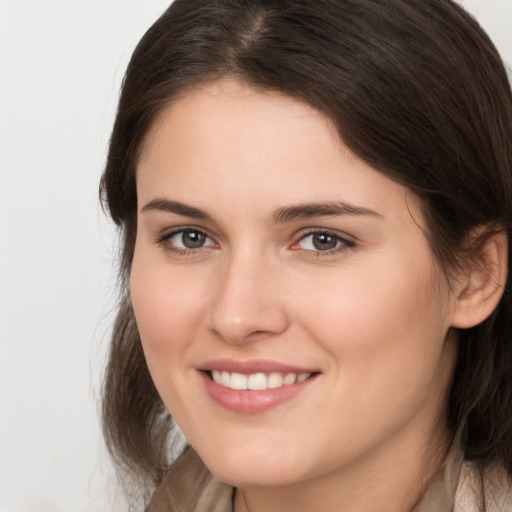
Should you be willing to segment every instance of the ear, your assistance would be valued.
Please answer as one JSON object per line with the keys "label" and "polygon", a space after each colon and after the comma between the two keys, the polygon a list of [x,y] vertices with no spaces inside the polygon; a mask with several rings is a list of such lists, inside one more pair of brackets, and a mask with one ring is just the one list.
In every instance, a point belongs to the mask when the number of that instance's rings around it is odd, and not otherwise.
{"label": "ear", "polygon": [[[488,237],[478,248],[477,254],[471,256],[466,268],[460,273],[457,282],[457,296],[452,318],[452,326],[463,329],[474,327],[490,316],[500,302],[506,284],[508,267],[508,237],[502,233],[496,233]],[[473,238],[473,241],[483,234],[480,228]]]}

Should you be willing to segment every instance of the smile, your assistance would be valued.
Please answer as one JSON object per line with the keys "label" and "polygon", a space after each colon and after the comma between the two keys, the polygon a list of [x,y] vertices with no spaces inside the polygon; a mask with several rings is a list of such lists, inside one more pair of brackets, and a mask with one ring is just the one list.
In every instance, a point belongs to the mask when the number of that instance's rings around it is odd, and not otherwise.
{"label": "smile", "polygon": [[234,412],[252,415],[265,412],[286,402],[301,394],[319,378],[321,373],[315,369],[300,368],[269,361],[236,361],[229,359],[223,359],[208,362],[203,365],[198,374],[201,378],[206,392],[212,400],[223,408]]}
{"label": "smile", "polygon": [[222,371],[218,370],[213,370],[211,374],[213,381],[227,388],[235,390],[251,390],[258,391],[270,389],[276,389],[284,386],[288,386],[305,381],[312,376],[312,373],[290,373],[272,372],[268,374],[261,372],[249,374],[247,375],[235,372]]}

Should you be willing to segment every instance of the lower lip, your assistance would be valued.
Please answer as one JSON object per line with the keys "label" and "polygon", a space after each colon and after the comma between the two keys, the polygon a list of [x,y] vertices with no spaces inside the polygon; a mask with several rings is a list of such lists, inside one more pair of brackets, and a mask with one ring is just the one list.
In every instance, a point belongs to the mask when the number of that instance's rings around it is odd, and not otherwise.
{"label": "lower lip", "polygon": [[256,414],[264,412],[281,404],[295,397],[311,384],[318,377],[315,375],[302,382],[270,389],[256,391],[252,390],[234,390],[221,385],[212,380],[203,370],[199,372],[204,384],[207,392],[214,401],[226,409],[236,412],[248,414]]}

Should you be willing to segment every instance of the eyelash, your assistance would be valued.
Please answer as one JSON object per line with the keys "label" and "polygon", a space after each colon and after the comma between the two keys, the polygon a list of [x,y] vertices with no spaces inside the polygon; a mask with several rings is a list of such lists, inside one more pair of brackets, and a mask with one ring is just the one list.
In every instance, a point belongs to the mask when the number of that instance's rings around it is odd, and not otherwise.
{"label": "eyelash", "polygon": [[[328,256],[346,251],[356,246],[356,242],[348,238],[335,231],[318,228],[316,229],[311,229],[301,235],[299,239],[290,246],[290,249],[302,251],[318,257]],[[159,237],[156,241],[157,244],[167,251],[183,257],[192,256],[196,254],[202,249],[217,245],[206,232],[198,228],[192,226],[190,227],[182,227],[174,230]],[[187,232],[193,233],[203,237],[213,243],[200,246],[196,248],[184,248],[178,247],[169,241],[175,236],[184,234]],[[325,250],[304,249],[298,246],[301,242],[315,235],[324,235],[335,240],[336,244],[335,248]]]}
{"label": "eyelash", "polygon": [[[339,232],[318,228],[308,230],[306,233],[302,234],[298,240],[292,244],[291,249],[304,251],[310,253],[316,257],[322,257],[344,252],[351,248],[354,248],[356,245],[355,241],[345,236],[342,236]],[[309,237],[313,237],[315,235],[325,235],[334,239],[337,245],[332,249],[324,250],[303,249],[298,247],[299,243],[305,240]]]}
{"label": "eyelash", "polygon": [[170,241],[174,236],[188,232],[197,234],[205,237],[206,240],[212,241],[211,237],[201,229],[191,226],[189,227],[183,227],[176,229],[169,233],[165,233],[156,240],[157,244],[163,248],[166,251],[174,253],[180,256],[192,256],[198,253],[202,249],[206,247],[211,247],[213,244],[202,245],[194,249],[192,248],[182,248],[175,245]]}

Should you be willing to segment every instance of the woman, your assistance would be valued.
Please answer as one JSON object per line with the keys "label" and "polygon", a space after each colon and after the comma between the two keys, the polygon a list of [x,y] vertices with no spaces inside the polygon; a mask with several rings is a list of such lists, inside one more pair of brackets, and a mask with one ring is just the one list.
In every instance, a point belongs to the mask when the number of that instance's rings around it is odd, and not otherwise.
{"label": "woman", "polygon": [[[147,510],[287,511],[396,511],[509,510],[512,506],[512,380],[510,280],[507,275],[512,205],[512,102],[509,83],[495,48],[473,19],[450,0],[273,0],[176,0],[140,41],[127,70],[101,187],[107,207],[123,236],[121,301],[113,336],[104,394],[105,435],[113,456],[137,481],[158,487]],[[169,469],[169,444],[175,420],[189,444]]]}

